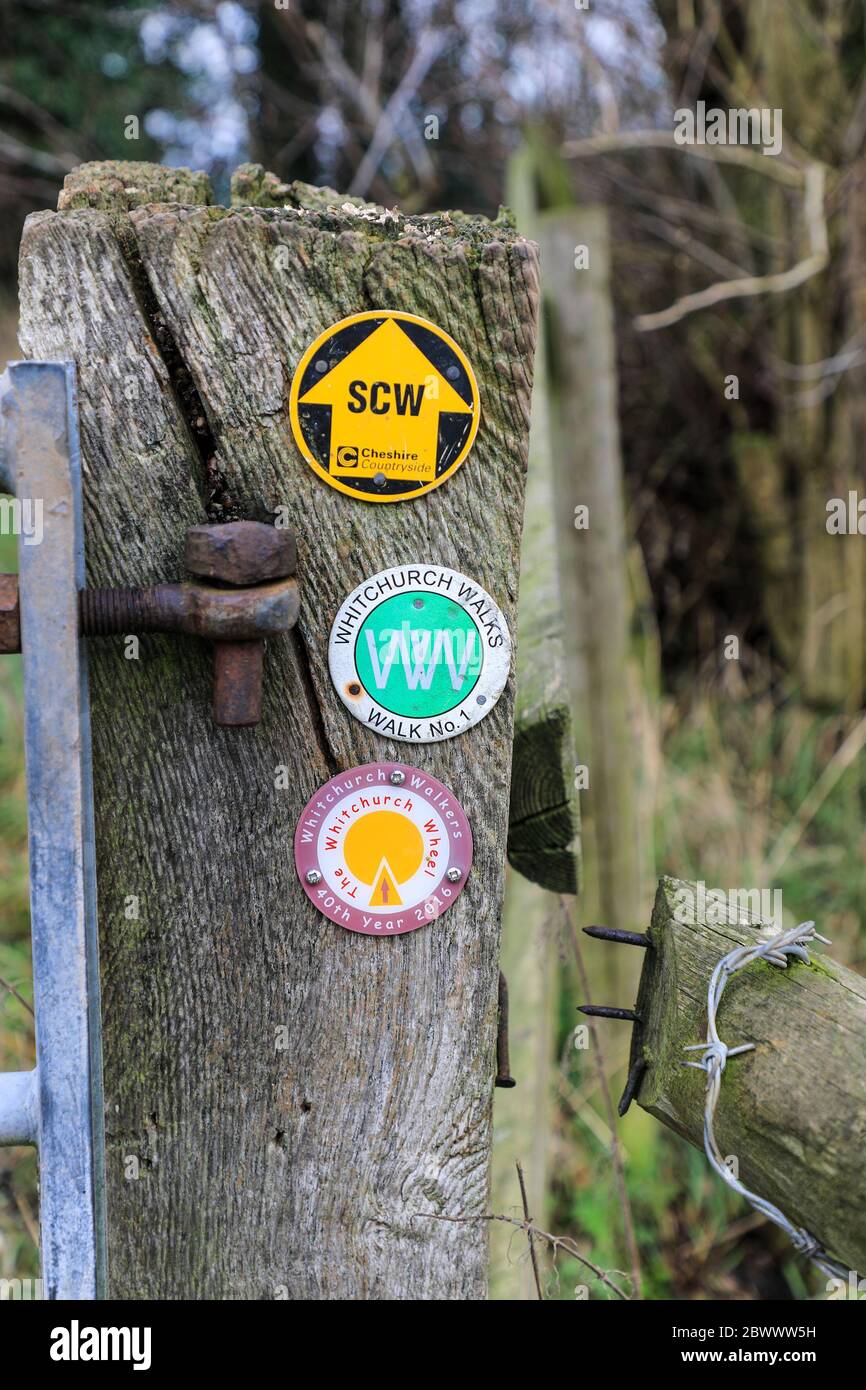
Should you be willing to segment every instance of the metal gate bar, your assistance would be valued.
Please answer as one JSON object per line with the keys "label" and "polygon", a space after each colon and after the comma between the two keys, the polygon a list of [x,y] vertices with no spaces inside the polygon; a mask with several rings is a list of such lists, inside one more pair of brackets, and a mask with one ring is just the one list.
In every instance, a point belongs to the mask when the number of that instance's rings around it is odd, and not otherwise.
{"label": "metal gate bar", "polygon": [[39,1150],[42,1283],[47,1299],[91,1299],[104,1296],[106,1275],[103,1104],[89,708],[86,665],[78,630],[78,590],[85,586],[79,442],[74,366],[63,362],[11,363],[0,379],[0,486],[21,499],[42,500],[44,530],[41,544],[19,543],[21,638],[24,677],[31,920],[37,1063],[34,1072],[0,1075],[0,1143],[35,1143]]}

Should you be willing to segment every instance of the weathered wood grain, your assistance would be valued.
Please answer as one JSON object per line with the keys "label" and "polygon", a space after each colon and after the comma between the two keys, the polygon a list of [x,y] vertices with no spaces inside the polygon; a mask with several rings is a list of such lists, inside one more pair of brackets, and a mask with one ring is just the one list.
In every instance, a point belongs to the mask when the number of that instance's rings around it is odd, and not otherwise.
{"label": "weathered wood grain", "polygon": [[[301,615],[296,633],[267,646],[263,724],[256,730],[220,731],[209,722],[210,656],[197,642],[147,636],[138,662],[124,660],[122,639],[90,643],[103,986],[112,1290],[119,1297],[477,1299],[486,1293],[486,1226],[430,1219],[483,1212],[488,1192],[499,934],[512,741],[511,686],[488,717],[461,738],[419,748],[377,738],[347,713],[331,689],[326,660],[329,628],[339,601],[365,575],[412,558],[430,558],[472,575],[494,596],[514,629],[537,297],[536,251],[507,224],[451,215],[406,219],[293,185],[285,208],[216,208],[196,183],[193,205],[179,205],[160,171],[128,165],[79,170],[74,208],[29,219],[21,255],[22,342],[29,356],[74,358],[79,370],[89,581],[99,585],[150,582],[180,575],[186,527],[207,519],[283,515],[298,532]],[[351,312],[380,307],[407,310],[431,318],[460,341],[479,377],[483,420],[473,452],[451,482],[412,503],[376,507],[341,495],[318,480],[297,453],[289,428],[287,390],[299,356],[317,333]],[[316,913],[295,879],[291,834],[306,799],[334,771],[384,756],[415,762],[451,786],[473,824],[476,863],[458,903],[434,925],[391,940],[369,940],[338,929]],[[280,767],[289,768],[288,791],[274,785]]]}
{"label": "weathered wood grain", "polygon": [[[516,1088],[495,1090],[491,1206],[492,1212],[523,1218],[516,1164],[519,1160],[523,1166],[530,1210],[535,1223],[545,1229],[551,1202],[550,1185],[554,1145],[552,1123],[554,1111],[556,1030],[560,990],[558,950],[559,903],[556,897],[515,871],[508,873],[502,927],[501,966],[507,978],[509,993],[509,1044],[511,1072],[517,1083]],[[525,1237],[508,1224],[494,1222],[490,1230],[490,1297],[502,1301],[538,1299]]]}
{"label": "weathered wood grain", "polygon": [[[551,348],[551,382],[557,516],[565,559],[561,581],[576,697],[573,708],[578,759],[588,770],[589,784],[581,799],[584,908],[610,928],[634,929],[642,914],[642,849],[638,815],[643,752],[638,745],[633,715],[630,628],[632,618],[623,475],[617,407],[618,382],[610,276],[610,235],[606,211],[600,207],[550,209],[539,217],[538,232],[543,277],[545,322]],[[589,949],[587,960],[600,962],[609,999],[618,1000],[636,964],[627,954]],[[588,508],[588,525],[576,527],[575,508]]]}
{"label": "weathered wood grain", "polygon": [[[779,1207],[792,1222],[809,1230],[830,1254],[866,1273],[866,1173],[862,1162],[866,1137],[866,981],[832,959],[832,947],[811,951],[812,963],[792,962],[784,969],[757,961],[730,979],[717,1014],[718,1035],[730,1046],[753,1041],[756,1050],[730,1059],[723,1074],[715,1131],[722,1154],[737,1156],[741,1181]],[[706,1037],[706,1001],[710,976],[719,959],[734,947],[761,939],[760,928],[734,914],[702,909],[695,885],[664,877],[658,888],[650,932],[654,948],[647,952],[638,995],[632,1059],[642,1054],[649,1063],[638,1097],[641,1106],[698,1147],[703,1148],[704,1074],[681,1063],[697,1055],[682,1049]]]}
{"label": "weathered wood grain", "polygon": [[[560,584],[546,343],[540,332],[536,352],[523,539],[521,550],[521,588],[516,675],[514,752],[508,850],[510,864],[502,923],[501,966],[509,982],[511,1070],[518,1088],[495,1091],[491,1208],[497,1213],[522,1215],[516,1162],[522,1163],[531,1217],[544,1227],[549,1205],[553,1146],[551,1128],[554,1105],[555,1040],[560,988],[558,901],[542,884],[569,894],[577,891],[579,862],[579,814]],[[491,1224],[491,1297],[502,1301],[538,1298],[524,1238],[507,1224]],[[536,170],[533,150],[525,143],[508,164],[507,195],[519,229],[534,239],[537,214]]]}
{"label": "weathered wood grain", "polygon": [[[522,602],[518,634],[514,750],[508,849],[509,861],[516,870],[544,889],[572,894],[577,892],[580,855],[580,813],[575,778],[575,752],[571,706],[575,692],[569,688],[566,625],[562,588],[562,548],[558,541],[557,513],[561,503],[556,486],[547,348],[544,334],[539,335],[536,353],[521,564]],[[520,229],[534,239],[538,220],[534,153],[527,144],[511,159],[507,192]],[[543,898],[537,898],[538,920],[544,915]]]}

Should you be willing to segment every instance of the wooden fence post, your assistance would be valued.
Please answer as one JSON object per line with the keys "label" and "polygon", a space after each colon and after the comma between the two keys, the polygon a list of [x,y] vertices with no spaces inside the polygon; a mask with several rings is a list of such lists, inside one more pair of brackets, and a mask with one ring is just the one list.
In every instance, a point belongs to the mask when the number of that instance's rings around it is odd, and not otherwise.
{"label": "wooden fence post", "polygon": [[[640,755],[634,728],[630,647],[631,602],[617,408],[617,382],[611,299],[608,220],[603,208],[556,209],[543,213],[537,226],[551,351],[556,489],[561,540],[572,556],[563,573],[564,610],[571,616],[570,645],[576,656],[578,761],[589,770],[589,786],[581,801],[583,862],[585,868],[584,911],[594,915],[596,902],[603,924],[632,930],[641,916],[642,839],[651,834],[651,826],[641,825],[637,813]],[[613,1001],[623,982],[617,977],[632,967],[609,953],[595,953]]]}
{"label": "wooden fence post", "polygon": [[[578,892],[580,810],[574,775],[573,692],[569,684],[568,648],[574,641],[565,612],[557,515],[563,501],[557,489],[550,396],[550,365],[543,335],[537,343],[521,570],[525,606],[519,633],[515,722],[514,764],[508,857],[513,867],[531,881],[550,891],[571,894]],[[538,221],[534,151],[527,142],[509,166],[508,194],[521,231],[535,240]]]}
{"label": "wooden fence post", "polygon": [[[500,1093],[495,1109],[492,1201],[495,1212],[517,1212],[520,1200],[515,1163],[523,1163],[531,1216],[544,1225],[548,1205],[555,1076],[555,1040],[560,984],[560,908],[555,893],[577,893],[580,867],[579,800],[575,782],[575,751],[567,653],[570,638],[561,589],[562,563],[557,534],[557,495],[554,466],[546,343],[540,333],[536,352],[521,568],[522,599],[518,635],[514,753],[509,858],[513,871],[508,877],[502,928],[502,966],[509,983],[512,1069],[520,1091]],[[491,1296],[503,1299],[537,1299],[532,1269],[509,1226],[497,1224],[491,1230]],[[509,163],[507,196],[520,230],[535,240],[538,214],[536,150],[527,140]]]}
{"label": "wooden fence post", "polygon": [[[866,981],[832,959],[831,949],[810,949],[811,965],[791,959],[786,969],[758,961],[731,977],[717,1014],[718,1035],[730,1047],[753,1042],[756,1050],[729,1059],[722,1078],[714,1128],[722,1154],[737,1158],[739,1178],[755,1193],[770,1200],[795,1224],[806,1228],[831,1255],[866,1273],[866,1177],[862,1160],[866,1135],[866,1076],[863,1065],[863,1037],[866,1032]],[[759,925],[723,909],[693,883],[663,877],[658,888],[637,1001],[631,1061],[641,1057],[648,1063],[637,1098],[641,1107],[702,1149],[706,1074],[681,1064],[701,1055],[682,1048],[706,1039],[708,981],[718,961],[736,946],[760,942]]]}
{"label": "wooden fence post", "polygon": [[[69,177],[58,211],[29,218],[21,255],[22,342],[28,356],[74,358],[79,374],[89,583],[140,584],[180,577],[186,527],[206,520],[283,515],[299,534],[301,614],[297,631],[267,647],[263,725],[254,730],[217,730],[210,724],[210,654],[195,642],[144,636],[138,660],[125,660],[123,639],[90,644],[103,991],[111,1293],[124,1298],[479,1299],[486,1293],[487,1224],[434,1219],[477,1215],[487,1209],[499,941],[512,740],[511,684],[492,713],[463,736],[418,747],[378,738],[346,712],[332,689],[327,666],[328,633],[338,604],[362,578],[401,561],[430,558],[472,576],[495,597],[513,630],[537,305],[537,251],[508,224],[455,214],[407,219],[319,189],[280,186],[253,167],[238,172],[233,209],[214,208],[205,176],[140,164],[87,165]],[[377,307],[410,311],[437,323],[460,343],[479,377],[482,425],[469,460],[446,485],[413,502],[375,507],[341,495],[315,478],[292,442],[286,399],[298,358],[319,332],[353,312]],[[312,908],[295,876],[291,837],[305,801],[335,771],[382,758],[407,760],[441,778],[464,806],[474,832],[475,862],[459,901],[433,925],[386,941],[338,929]]]}

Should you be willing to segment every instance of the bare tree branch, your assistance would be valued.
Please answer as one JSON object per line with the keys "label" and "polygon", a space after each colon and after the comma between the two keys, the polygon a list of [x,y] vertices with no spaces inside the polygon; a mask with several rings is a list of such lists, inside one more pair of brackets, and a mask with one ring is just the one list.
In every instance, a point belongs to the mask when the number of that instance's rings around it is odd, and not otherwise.
{"label": "bare tree branch", "polygon": [[33,1008],[23,996],[18,991],[15,987],[4,978],[0,976],[0,988],[4,989],[20,1003],[23,1007],[32,1017],[35,1016]]}
{"label": "bare tree branch", "polygon": [[595,135],[581,140],[565,142],[561,147],[561,154],[567,158],[585,158],[623,151],[649,148],[670,149],[693,157],[731,163],[778,180],[794,187],[803,187],[806,176],[802,168],[785,162],[779,157],[769,157],[738,145],[679,144],[673,131],[653,129]]}
{"label": "bare tree branch", "polygon": [[[0,104],[4,105],[37,127],[51,142],[58,157],[71,159],[78,163],[82,162],[81,151],[74,148],[77,137],[48,111],[24,94],[5,84],[0,83]],[[93,153],[93,146],[87,146],[88,153]]]}
{"label": "bare tree branch", "polygon": [[44,173],[63,176],[74,168],[79,161],[77,156],[70,154],[59,156],[28,146],[7,133],[0,132],[0,157],[4,157],[16,165],[22,165],[36,169]]}
{"label": "bare tree branch", "polygon": [[524,1217],[524,1221],[528,1229],[528,1244],[538,1298],[543,1302],[543,1294],[541,1285],[537,1254],[535,1248],[533,1234],[531,1228],[532,1219],[529,1213],[527,1194],[524,1175],[521,1163],[517,1161],[516,1166],[521,1194]]}
{"label": "bare tree branch", "polygon": [[[426,30],[421,36],[405,74],[380,114],[369,146],[354,176],[349,189],[349,194],[364,197],[387,149],[400,137],[397,127],[420,84],[450,39],[450,32]],[[418,169],[418,156],[416,150],[414,161]],[[428,158],[431,177],[434,168]],[[402,136],[403,144],[409,146],[406,138]]]}
{"label": "bare tree branch", "polygon": [[573,1239],[552,1234],[526,1221],[500,1214],[484,1213],[474,1216],[449,1216],[436,1213],[414,1213],[421,1218],[459,1223],[469,1223],[479,1221],[498,1221],[510,1224],[547,1242],[556,1251],[561,1249],[587,1267],[623,1301],[632,1301],[629,1296],[611,1279],[607,1273],[581,1253]]}
{"label": "bare tree branch", "polygon": [[684,226],[671,226],[666,219],[647,213],[638,213],[635,220],[653,235],[665,241],[693,259],[705,265],[717,274],[743,276],[745,272],[743,267],[736,265],[690,234]]}
{"label": "bare tree branch", "polygon": [[[315,22],[309,22],[306,27],[307,38],[316,48],[328,76],[343,96],[354,103],[373,132],[373,138],[385,116],[382,106],[375,95],[366,87],[352,67],[347,63],[339,48],[325,27]],[[425,185],[435,181],[435,169],[423,142],[409,142],[401,134],[394,132],[392,139],[400,139],[419,179]]]}
{"label": "bare tree branch", "polygon": [[721,281],[681,298],[665,310],[639,316],[634,320],[635,328],[643,332],[670,326],[692,313],[731,299],[786,292],[801,285],[824,269],[828,261],[828,239],[823,207],[825,170],[823,165],[814,163],[805,170],[806,181],[804,210],[810,246],[810,254],[785,271],[768,275]]}

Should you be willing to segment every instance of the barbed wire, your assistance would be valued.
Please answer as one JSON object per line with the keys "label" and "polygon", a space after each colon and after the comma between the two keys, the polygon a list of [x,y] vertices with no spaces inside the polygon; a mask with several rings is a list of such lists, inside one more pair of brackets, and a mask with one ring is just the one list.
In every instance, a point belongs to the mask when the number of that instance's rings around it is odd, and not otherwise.
{"label": "barbed wire", "polygon": [[704,1147],[711,1166],[729,1186],[786,1233],[796,1250],[806,1256],[829,1277],[847,1279],[848,1270],[825,1251],[815,1237],[805,1229],[796,1227],[773,1203],[748,1189],[734,1174],[725,1162],[717,1143],[714,1130],[714,1119],[721,1088],[721,1080],[728,1058],[755,1049],[754,1042],[730,1047],[719,1037],[716,1016],[724,990],[731,976],[757,959],[786,969],[790,955],[811,964],[807,945],[815,940],[830,944],[828,939],[817,933],[814,922],[808,921],[788,929],[763,943],[735,948],[719,960],[711,976],[708,989],[706,1042],[684,1046],[684,1050],[704,1052],[701,1060],[681,1063],[707,1072],[704,1118]]}

